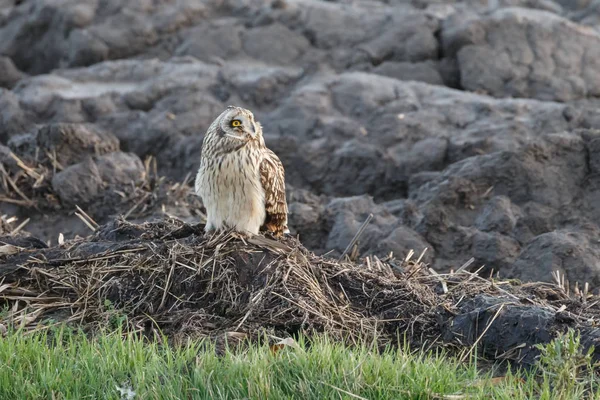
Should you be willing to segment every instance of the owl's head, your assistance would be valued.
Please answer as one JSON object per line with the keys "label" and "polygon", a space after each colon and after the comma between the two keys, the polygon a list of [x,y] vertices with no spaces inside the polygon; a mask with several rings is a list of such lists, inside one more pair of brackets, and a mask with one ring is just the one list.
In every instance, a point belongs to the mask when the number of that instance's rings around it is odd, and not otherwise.
{"label": "owl's head", "polygon": [[210,139],[217,139],[220,145],[232,150],[237,149],[249,143],[261,144],[263,142],[262,133],[262,128],[259,122],[255,121],[253,113],[246,109],[240,107],[228,106],[216,119],[209,130],[208,135],[215,135]]}

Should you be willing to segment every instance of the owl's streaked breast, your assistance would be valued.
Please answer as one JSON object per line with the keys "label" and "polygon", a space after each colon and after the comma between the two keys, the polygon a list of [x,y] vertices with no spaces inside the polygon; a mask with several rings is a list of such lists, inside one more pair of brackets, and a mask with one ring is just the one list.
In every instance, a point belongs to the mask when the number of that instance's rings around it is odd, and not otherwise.
{"label": "owl's streaked breast", "polygon": [[265,219],[265,195],[260,181],[259,166],[261,154],[257,149],[243,148],[237,151],[216,155],[206,155],[202,157],[200,169],[196,181],[196,192],[202,199],[207,211],[207,219],[206,230],[216,230],[232,228],[238,231],[246,231],[257,235]]}

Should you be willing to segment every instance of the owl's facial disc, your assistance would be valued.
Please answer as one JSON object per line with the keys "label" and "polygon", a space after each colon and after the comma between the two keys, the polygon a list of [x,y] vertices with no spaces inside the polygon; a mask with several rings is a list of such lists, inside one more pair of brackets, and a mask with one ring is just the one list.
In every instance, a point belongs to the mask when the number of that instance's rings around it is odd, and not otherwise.
{"label": "owl's facial disc", "polygon": [[257,128],[252,116],[245,113],[236,113],[231,115],[231,117],[226,120],[227,127],[224,129],[226,137],[237,140],[248,141],[256,139],[257,135]]}

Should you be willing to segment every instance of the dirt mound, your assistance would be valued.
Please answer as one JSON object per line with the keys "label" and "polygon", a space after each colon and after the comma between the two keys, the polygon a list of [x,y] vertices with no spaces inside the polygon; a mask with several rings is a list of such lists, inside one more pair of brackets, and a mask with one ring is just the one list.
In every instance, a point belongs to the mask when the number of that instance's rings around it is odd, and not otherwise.
{"label": "dirt mound", "polygon": [[[143,326],[151,322],[167,332],[209,335],[238,331],[253,333],[264,327],[291,333],[303,329],[327,331],[338,337],[374,336],[378,330],[378,321],[385,316],[394,316],[396,325],[406,327],[417,322],[417,317],[428,316],[423,321],[430,326],[435,309],[435,294],[426,286],[412,287],[414,282],[398,280],[390,264],[378,261],[366,266],[338,262],[315,256],[302,247],[295,239],[289,238],[282,243],[266,238],[240,240],[229,234],[210,236],[203,234],[203,226],[190,226],[174,219],[140,225],[117,220],[100,228],[92,236],[55,247],[36,248],[20,238],[0,239],[9,244],[4,253],[15,253],[3,257],[0,273],[8,286],[2,294],[6,300],[19,292],[28,304],[29,312],[36,316],[36,322],[45,314],[68,309],[71,314],[67,320],[94,324],[105,323],[108,309],[123,309],[131,319],[132,326]],[[24,308],[12,314],[13,319],[25,312]]]}
{"label": "dirt mound", "polygon": [[480,344],[485,355],[530,364],[537,353],[532,345],[550,340],[558,333],[571,326],[582,331],[584,345],[597,344],[600,334],[593,326],[600,316],[597,298],[580,291],[570,295],[566,283],[520,285],[514,282],[486,280],[464,268],[451,274],[440,275],[425,267],[419,260],[367,257],[358,262],[344,261],[318,256],[308,251],[294,237],[278,241],[262,236],[244,240],[231,234],[205,235],[202,225],[190,225],[175,219],[135,224],[119,219],[97,229],[93,235],[51,247],[23,234],[0,237],[0,305],[10,307],[3,324],[25,324],[30,330],[53,319],[78,323],[93,328],[127,316],[128,328],[150,334],[158,327],[175,339],[191,336],[224,337],[256,336],[265,331],[281,336],[306,331],[326,332],[342,340],[376,338],[382,345],[392,342],[405,333],[413,345],[464,347]]}

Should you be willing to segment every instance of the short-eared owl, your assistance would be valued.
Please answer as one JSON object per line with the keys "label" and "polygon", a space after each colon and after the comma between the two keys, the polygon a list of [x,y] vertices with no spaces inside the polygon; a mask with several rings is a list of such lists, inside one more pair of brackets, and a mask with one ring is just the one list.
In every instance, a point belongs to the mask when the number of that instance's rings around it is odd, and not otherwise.
{"label": "short-eared owl", "polygon": [[195,183],[195,191],[201,197],[206,208],[207,216],[206,231],[233,229],[241,233],[258,234],[260,230],[267,230],[278,236],[288,232],[287,221],[288,208],[286,203],[284,168],[278,157],[265,146],[261,126],[250,111],[239,107],[230,106],[211,123],[203,141],[200,166]]}

